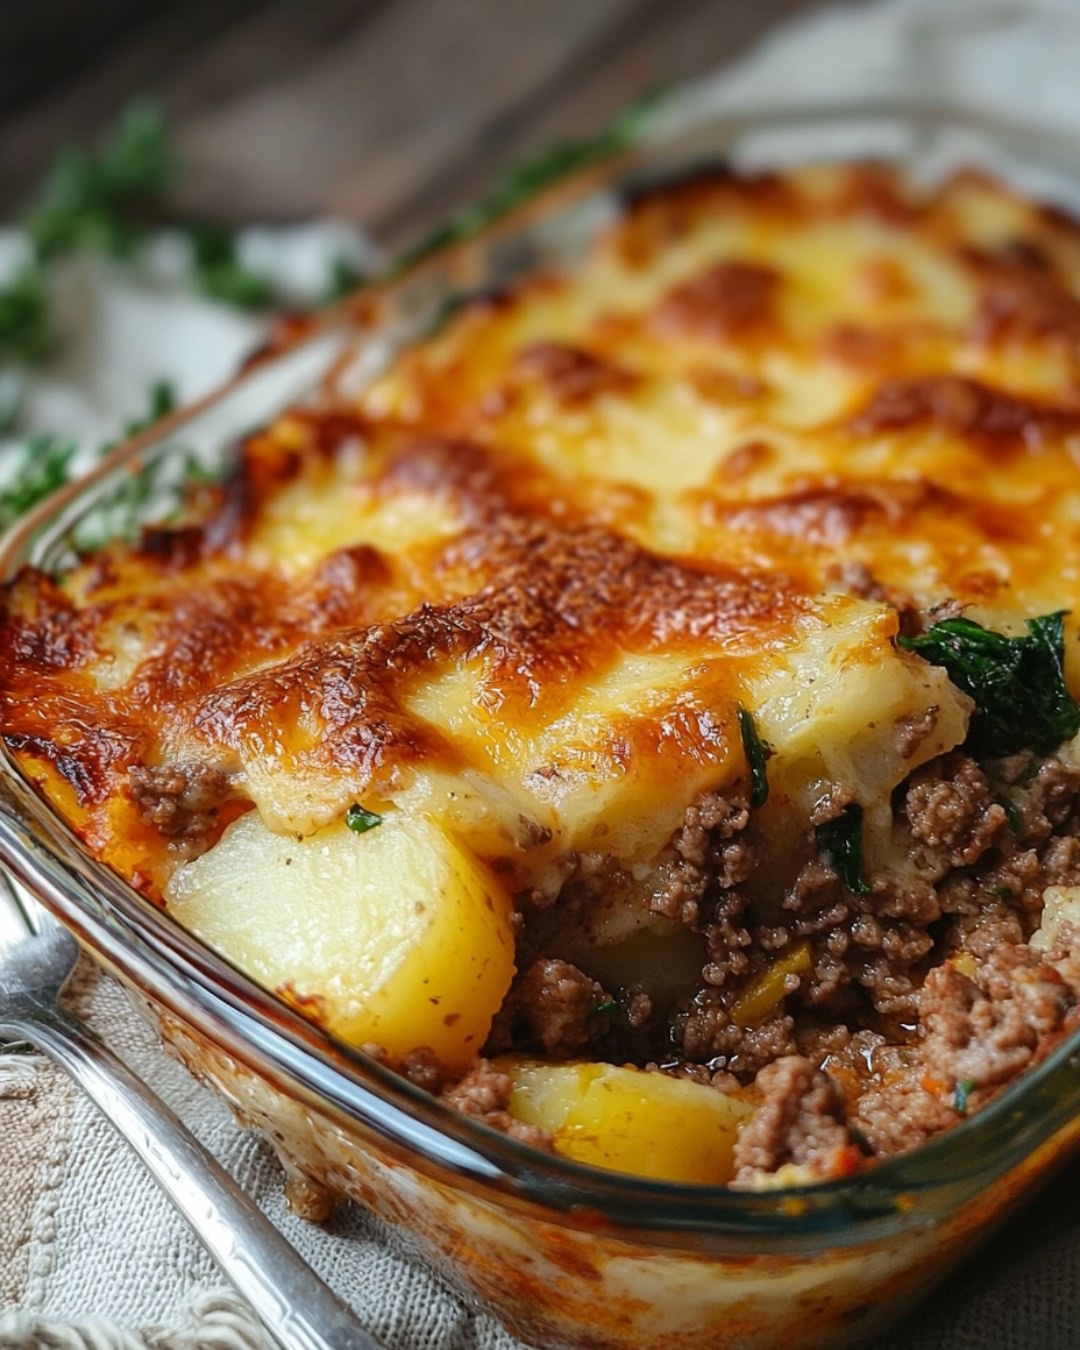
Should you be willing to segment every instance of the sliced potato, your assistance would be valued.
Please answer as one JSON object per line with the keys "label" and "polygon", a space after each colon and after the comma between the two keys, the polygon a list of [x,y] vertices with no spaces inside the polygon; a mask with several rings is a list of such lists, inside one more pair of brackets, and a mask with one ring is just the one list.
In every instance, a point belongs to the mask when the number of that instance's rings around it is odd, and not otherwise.
{"label": "sliced potato", "polygon": [[429,1045],[448,1069],[465,1069],[480,1048],[512,979],[514,947],[507,898],[490,872],[430,821],[388,814],[380,826],[358,835],[341,822],[305,838],[272,833],[254,811],[233,822],[209,852],[178,869],[165,891],[169,908],[181,922],[265,986],[282,994],[348,1043],[379,1042],[395,1057]]}
{"label": "sliced potato", "polygon": [[507,1060],[499,1064],[513,1082],[509,1111],[518,1119],[550,1130],[557,1153],[582,1163],[656,1179],[703,1184],[726,1184],[733,1174],[733,1150],[740,1126],[753,1110],[746,1102],[705,1085],[630,1068],[588,1063],[558,1065]]}

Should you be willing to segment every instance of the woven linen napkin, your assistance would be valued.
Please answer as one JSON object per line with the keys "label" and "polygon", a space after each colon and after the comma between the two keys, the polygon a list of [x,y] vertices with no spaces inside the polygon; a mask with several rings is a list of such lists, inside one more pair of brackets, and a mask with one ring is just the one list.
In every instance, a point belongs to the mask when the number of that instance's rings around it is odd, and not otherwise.
{"label": "woven linen napkin", "polygon": [[[30,1055],[0,1055],[0,1350],[57,1347],[74,1350],[253,1350],[266,1344],[254,1321],[105,1119],[46,1062]],[[899,92],[944,78],[952,95],[1080,131],[1080,86],[1072,69],[1080,43],[1080,5],[1071,0],[1003,4],[995,0],[886,0],[872,5],[821,9],[782,29],[714,83],[719,100]],[[259,1136],[238,1130],[227,1110],[163,1053],[113,982],[86,966],[77,1002],[105,1039],[180,1115],[326,1280],[354,1305],[390,1350],[513,1350],[517,1344],[490,1319],[464,1306],[435,1275],[410,1259],[396,1235],[357,1207],[344,1207],[325,1228],[314,1227],[286,1213],[277,1162]],[[55,302],[68,336],[60,362],[32,382],[25,405],[28,420],[44,429],[76,435],[89,450],[139,411],[149,382],[168,376],[183,399],[194,397],[232,368],[259,335],[253,320],[189,296],[178,283],[174,244],[165,238],[133,272],[77,259],[60,274]],[[1080,1163],[1039,1196],[980,1255],[891,1334],[874,1340],[874,1350],[1076,1350],[1080,1345],[1080,1225],[1072,1197],[1080,1194]],[[333,227],[317,226],[286,238],[256,231],[244,243],[261,264],[304,290],[330,257],[363,254],[354,236]],[[947,18],[957,36],[936,43],[933,69],[910,69],[911,37]],[[0,235],[0,273],[19,259],[20,241]]]}

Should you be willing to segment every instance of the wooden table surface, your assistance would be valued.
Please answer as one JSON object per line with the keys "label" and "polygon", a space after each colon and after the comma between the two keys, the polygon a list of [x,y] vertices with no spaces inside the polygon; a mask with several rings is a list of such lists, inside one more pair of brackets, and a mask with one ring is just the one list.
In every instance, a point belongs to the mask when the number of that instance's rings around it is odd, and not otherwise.
{"label": "wooden table surface", "polygon": [[0,210],[10,216],[59,147],[90,141],[134,93],[153,92],[165,107],[185,163],[178,206],[227,221],[296,219],[330,211],[361,222],[386,243],[402,245],[482,190],[505,163],[558,137],[595,130],[635,95],[656,85],[700,74],[732,58],[777,21],[814,7],[815,0],[162,0],[9,0],[0,6]]}

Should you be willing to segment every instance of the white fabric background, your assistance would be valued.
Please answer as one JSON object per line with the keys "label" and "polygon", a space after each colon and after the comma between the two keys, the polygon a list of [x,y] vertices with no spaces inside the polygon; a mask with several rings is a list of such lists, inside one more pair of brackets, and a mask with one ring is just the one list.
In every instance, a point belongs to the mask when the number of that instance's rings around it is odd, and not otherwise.
{"label": "white fabric background", "polygon": [[[0,1099],[22,1100],[30,1081],[54,1108],[55,1128],[42,1136],[26,1285],[17,1306],[0,1315],[0,1347],[157,1345],[175,1350],[243,1350],[260,1340],[227,1295],[218,1298],[221,1277],[98,1113],[39,1061],[0,1061]],[[886,92],[945,79],[953,96],[1080,131],[1080,3],[1069,0],[1006,4],[991,0],[885,0],[871,7],[819,10],[778,32],[719,81],[733,105],[745,99]],[[88,448],[114,434],[118,424],[141,412],[149,382],[168,375],[185,399],[202,391],[233,365],[256,337],[255,321],[189,295],[175,280],[180,267],[175,241],[164,240],[151,249],[136,275],[83,259],[68,265],[59,279],[57,301],[69,334],[63,360],[33,386],[27,411],[38,426],[75,434]],[[102,979],[91,996],[93,1019],[108,1040],[180,1113],[324,1276],[360,1309],[391,1350],[511,1350],[515,1343],[491,1321],[464,1309],[437,1279],[399,1255],[394,1238],[355,1208],[321,1230],[286,1215],[274,1158],[257,1137],[238,1131],[225,1111],[158,1050],[115,988]],[[874,1350],[1075,1350],[1080,1344],[1080,1222],[1072,1214],[1080,1167],[1073,1167],[1062,1186],[1043,1196],[977,1263]],[[244,248],[301,292],[316,292],[328,259],[341,252],[362,263],[364,246],[342,227],[320,225],[287,237],[252,231]],[[932,59],[913,58],[912,26],[957,23],[964,39],[939,38]],[[0,1141],[0,1262],[11,1256],[11,1237]],[[0,237],[0,263],[18,255],[18,240]]]}

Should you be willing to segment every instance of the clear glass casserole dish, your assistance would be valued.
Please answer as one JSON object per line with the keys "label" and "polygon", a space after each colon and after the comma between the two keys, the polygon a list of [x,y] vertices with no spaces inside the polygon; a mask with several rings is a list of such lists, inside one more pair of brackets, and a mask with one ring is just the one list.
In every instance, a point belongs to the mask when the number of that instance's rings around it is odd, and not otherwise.
{"label": "clear glass casserole dish", "polygon": [[[12,872],[68,924],[98,960],[115,974],[190,1068],[229,1101],[242,1121],[266,1133],[308,1199],[322,1191],[349,1196],[411,1232],[419,1253],[528,1343],[548,1347],[745,1346],[835,1346],[862,1338],[960,1259],[1080,1138],[1080,1041],[1074,1036],[983,1110],[934,1141],[843,1181],[755,1193],[670,1184],[601,1172],[529,1149],[459,1114],[359,1053],[345,1050],[200,943],[88,854],[63,820],[37,795],[5,749],[0,795],[0,851]],[[764,110],[737,116],[712,114],[707,92],[690,90],[640,114],[568,164],[549,162],[538,178],[559,179],[504,218],[501,210],[530,183],[528,174],[490,207],[468,213],[399,277],[360,293],[279,355],[267,355],[221,392],[119,449],[90,478],[61,492],[9,534],[0,551],[0,576],[6,582],[25,564],[61,571],[76,550],[166,516],[193,459],[204,472],[220,470],[236,438],[329,385],[337,392],[358,388],[384,368],[396,352],[429,332],[463,295],[499,287],[549,262],[572,259],[610,218],[622,193],[710,158],[754,168],[852,157],[887,159],[930,177],[959,162],[984,164],[1027,191],[1068,204],[1080,197],[1080,160],[1067,143],[963,113],[893,106]]]}

